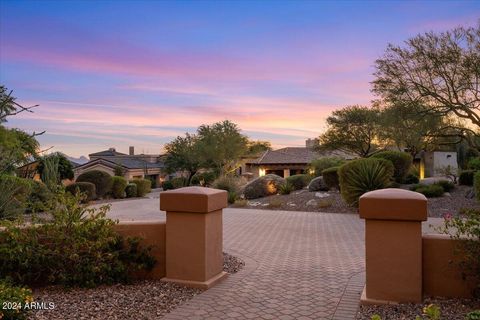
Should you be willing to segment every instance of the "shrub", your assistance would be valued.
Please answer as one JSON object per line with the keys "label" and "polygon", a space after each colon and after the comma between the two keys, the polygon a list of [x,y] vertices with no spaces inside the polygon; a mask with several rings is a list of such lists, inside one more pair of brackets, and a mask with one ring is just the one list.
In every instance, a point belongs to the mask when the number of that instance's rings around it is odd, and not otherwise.
{"label": "shrub", "polygon": [[339,190],[340,189],[338,171],[339,167],[332,167],[322,171],[322,175],[325,183],[329,189],[335,189]]}
{"label": "shrub", "polygon": [[305,174],[299,174],[291,176],[290,176],[286,178],[286,182],[293,186],[294,190],[300,190],[306,187],[312,179],[313,178],[309,175]]}
{"label": "shrub", "polygon": [[50,212],[52,219],[33,226],[26,227],[17,221],[7,224],[0,236],[0,274],[11,279],[16,283],[31,285],[59,284],[69,286],[84,286],[91,287],[101,284],[109,284],[117,282],[127,282],[130,278],[131,272],[137,270],[147,270],[153,268],[154,260],[147,248],[140,248],[138,238],[123,238],[114,229],[116,222],[105,217],[110,206],[103,206],[99,208],[90,208],[79,203],[79,196],[72,196],[68,192],[58,196],[59,204]]}
{"label": "shrub", "polygon": [[394,177],[395,181],[399,183],[403,183],[413,163],[413,159],[411,155],[405,152],[395,151],[383,151],[372,155],[372,158],[377,158],[384,159],[389,161],[393,164],[394,168]]}
{"label": "shrub", "polygon": [[326,169],[333,167],[338,167],[345,163],[345,160],[339,157],[324,157],[312,161],[310,164],[310,168],[313,172],[313,176],[317,177],[322,175],[322,172]]}
{"label": "shrub", "polygon": [[162,185],[163,190],[165,191],[174,189],[174,185],[173,185],[172,181],[168,180],[166,181],[164,181]]}
{"label": "shrub", "polygon": [[76,182],[89,182],[95,185],[96,192],[96,196],[100,198],[104,198],[107,194],[111,192],[112,184],[112,180],[111,176],[107,173],[99,170],[93,170],[82,173],[76,180]]}
{"label": "shrub", "polygon": [[125,189],[126,189],[128,183],[126,179],[123,177],[119,176],[115,176],[113,177],[112,178],[112,191],[113,197],[117,199],[121,199],[126,197]]}
{"label": "shrub", "polygon": [[394,170],[393,164],[387,160],[375,158],[368,158],[364,159],[353,160],[341,166],[338,170],[341,194],[344,200],[350,205],[357,206],[358,204],[359,197],[365,193],[374,190],[386,188],[390,186]]}
{"label": "shrub", "polygon": [[308,190],[312,192],[315,191],[328,191],[329,189],[329,188],[324,181],[324,177],[322,176],[318,176],[320,177],[316,177],[311,180],[308,186]]}
{"label": "shrub", "polygon": [[231,204],[235,203],[235,202],[237,198],[237,193],[234,191],[229,191],[228,194],[227,199],[229,204]]}
{"label": "shrub", "polygon": [[216,189],[219,189],[224,190],[230,193],[233,192],[235,193],[238,192],[238,183],[237,179],[234,178],[236,177],[228,176],[223,176],[218,178],[212,183],[212,187]]}
{"label": "shrub", "polygon": [[187,178],[183,177],[176,177],[170,180],[173,186],[173,189],[177,189],[179,188],[186,187],[187,185]]}
{"label": "shrub", "polygon": [[411,173],[409,173],[406,177],[404,181],[405,184],[418,184],[419,182],[419,178],[418,176]]}
{"label": "shrub", "polygon": [[27,199],[27,212],[40,212],[44,211],[48,209],[47,204],[53,199],[53,194],[48,188],[45,184],[39,181],[33,181],[31,185],[31,191]]}
{"label": "shrub", "polygon": [[147,193],[151,192],[151,181],[147,179],[134,179],[129,182],[137,185],[137,196],[140,197],[144,197]]}
{"label": "shrub", "polygon": [[478,199],[476,200],[480,200],[480,171],[479,171],[475,173],[474,178],[474,183],[473,190],[474,188],[475,197]]}
{"label": "shrub", "polygon": [[236,207],[243,207],[247,206],[248,202],[246,199],[237,199],[234,204],[235,204]]}
{"label": "shrub", "polygon": [[480,320],[480,310],[475,310],[471,312],[470,312],[466,315],[465,320]]}
{"label": "shrub", "polygon": [[443,188],[444,192],[448,192],[452,191],[455,187],[455,184],[451,181],[443,180],[441,180],[435,183]]}
{"label": "shrub", "polygon": [[33,296],[32,292],[29,288],[18,286],[13,285],[9,282],[5,280],[0,280],[0,319],[5,320],[18,320],[27,319],[29,308],[25,308],[25,304],[30,304],[33,300]]}
{"label": "shrub", "polygon": [[[436,230],[446,234],[449,234],[452,239],[462,241],[455,241],[456,245],[456,249],[455,251],[460,259],[459,263],[465,276],[473,280],[478,280],[480,277],[480,210],[467,208],[469,209],[462,209],[459,216],[453,217],[450,215],[445,216],[444,225]],[[480,286],[477,281],[477,288],[475,288],[473,294],[477,296],[480,294]]]}
{"label": "shrub", "polygon": [[288,195],[289,194],[293,191],[295,190],[295,189],[291,183],[287,180],[285,184],[281,185],[280,185],[278,189],[280,194],[284,195]]}
{"label": "shrub", "polygon": [[77,193],[81,193],[83,196],[82,200],[86,202],[96,199],[96,188],[94,184],[89,182],[78,182],[71,184],[66,187],[66,191],[72,194],[72,195],[76,195]]}
{"label": "shrub", "polygon": [[459,175],[459,184],[462,185],[472,186],[473,185],[475,170],[462,170]]}
{"label": "shrub", "polygon": [[323,208],[327,208],[332,206],[334,202],[333,199],[329,198],[318,199],[318,208],[323,209]]}
{"label": "shrub", "polygon": [[137,197],[137,185],[134,183],[128,183],[126,186],[125,191],[127,199],[128,198]]}
{"label": "shrub", "polygon": [[471,170],[479,171],[480,169],[480,157],[475,157],[477,158],[473,158],[468,161],[467,168]]}
{"label": "shrub", "polygon": [[444,190],[442,186],[438,184],[425,185],[423,184],[419,184],[411,187],[410,190],[417,192],[418,192],[424,195],[428,198],[435,197],[440,197],[444,194]]}
{"label": "shrub", "polygon": [[33,181],[31,180],[8,175],[0,175],[0,219],[15,219],[19,215],[26,212],[28,199],[32,190]]}
{"label": "shrub", "polygon": [[277,194],[280,187],[286,183],[285,179],[281,177],[274,174],[269,174],[264,176],[257,178],[253,180],[246,185],[244,189],[244,194],[246,199],[254,199],[271,195]]}

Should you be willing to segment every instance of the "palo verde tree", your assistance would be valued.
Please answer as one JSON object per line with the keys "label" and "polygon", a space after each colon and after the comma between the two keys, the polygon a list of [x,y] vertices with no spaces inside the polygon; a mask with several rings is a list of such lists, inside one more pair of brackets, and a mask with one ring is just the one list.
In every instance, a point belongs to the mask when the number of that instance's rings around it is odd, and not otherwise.
{"label": "palo verde tree", "polygon": [[367,157],[378,149],[378,136],[380,125],[380,110],[375,107],[370,107],[356,105],[349,106],[339,110],[333,111],[332,115],[327,118],[327,130],[319,138],[319,144],[318,148],[321,150],[340,150],[348,153],[352,153],[362,157]]}
{"label": "palo verde tree", "polygon": [[419,35],[408,40],[401,46],[390,44],[387,48],[385,54],[375,62],[376,69],[373,90],[386,104],[396,104],[400,101],[403,106],[410,108],[422,106],[417,112],[423,115],[427,114],[454,119],[443,126],[437,136],[450,137],[457,137],[467,140],[472,147],[480,150],[479,136],[480,126],[480,20],[476,27],[461,27],[445,32],[437,33],[431,32]]}

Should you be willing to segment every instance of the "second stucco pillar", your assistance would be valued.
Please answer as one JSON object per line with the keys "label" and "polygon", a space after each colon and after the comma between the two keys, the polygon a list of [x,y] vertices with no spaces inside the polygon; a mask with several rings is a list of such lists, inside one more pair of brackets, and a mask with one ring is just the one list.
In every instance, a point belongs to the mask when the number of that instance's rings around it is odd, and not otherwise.
{"label": "second stucco pillar", "polygon": [[166,277],[162,280],[177,283],[192,287],[205,288],[211,287],[227,275],[223,270],[223,234],[222,211],[227,205],[227,191],[201,187],[187,187],[160,193],[160,209],[166,211]]}
{"label": "second stucco pillar", "polygon": [[362,303],[366,304],[370,303],[413,302],[422,302],[422,230],[421,223],[427,219],[427,200],[423,194],[400,189],[384,189],[366,193],[360,199],[360,217],[365,219],[366,277],[366,284],[362,299]]}

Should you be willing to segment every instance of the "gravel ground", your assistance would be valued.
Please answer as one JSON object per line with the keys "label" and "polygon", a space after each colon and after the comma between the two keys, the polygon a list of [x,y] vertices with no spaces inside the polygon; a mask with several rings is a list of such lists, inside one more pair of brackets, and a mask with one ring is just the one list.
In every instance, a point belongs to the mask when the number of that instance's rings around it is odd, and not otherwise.
{"label": "gravel ground", "polygon": [[423,307],[427,306],[430,304],[434,304],[440,307],[441,315],[441,319],[456,320],[464,320],[466,314],[472,311],[480,309],[480,300],[441,299],[426,299],[423,304],[403,304],[395,305],[373,306],[361,306],[357,318],[359,320],[370,320],[372,315],[376,314],[380,315],[382,320],[410,320],[415,319],[416,316],[421,316]]}
{"label": "gravel ground", "polygon": [[[147,280],[128,285],[101,286],[93,289],[78,288],[70,289],[54,286],[34,290],[35,302],[54,303],[55,308],[50,310],[40,310],[31,313],[29,319],[43,320],[86,319],[97,319],[101,320],[108,319],[157,319],[169,312],[178,305],[194,297],[203,291],[156,280]],[[237,272],[246,264],[241,260],[224,252],[224,271],[231,273]]]}
{"label": "gravel ground", "polygon": [[[332,191],[326,192],[310,192],[307,189],[296,191],[288,195],[275,195],[262,198],[245,201],[240,201],[229,206],[235,208],[260,209],[298,211],[318,212],[339,213],[358,213],[357,209],[347,206],[343,200],[339,192]],[[475,199],[469,199],[465,197],[466,193],[472,188],[465,186],[457,186],[454,190],[442,197],[428,199],[428,215],[431,217],[443,217],[446,213],[450,213],[455,216],[461,208],[476,208],[480,209],[480,203]],[[311,203],[308,205],[309,200],[315,200],[316,204]],[[408,189],[408,185],[402,187]]]}

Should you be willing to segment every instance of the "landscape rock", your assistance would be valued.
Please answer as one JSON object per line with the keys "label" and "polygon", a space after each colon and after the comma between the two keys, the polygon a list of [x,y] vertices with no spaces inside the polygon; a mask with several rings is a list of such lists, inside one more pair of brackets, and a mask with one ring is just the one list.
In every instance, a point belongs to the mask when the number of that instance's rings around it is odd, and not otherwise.
{"label": "landscape rock", "polygon": [[315,191],[328,191],[329,189],[327,185],[325,184],[324,179],[322,176],[320,176],[313,179],[312,179],[308,186],[308,190],[312,192]]}
{"label": "landscape rock", "polygon": [[244,189],[244,195],[246,199],[255,199],[268,196],[277,194],[280,186],[285,185],[286,181],[285,179],[279,176],[273,174],[270,174],[257,178],[253,180],[246,185]]}
{"label": "landscape rock", "polygon": [[308,201],[307,200],[306,206],[317,206],[318,204],[316,200],[312,199]]}
{"label": "landscape rock", "polygon": [[322,192],[316,192],[315,195],[315,197],[322,198],[326,198],[330,196],[328,193]]}

